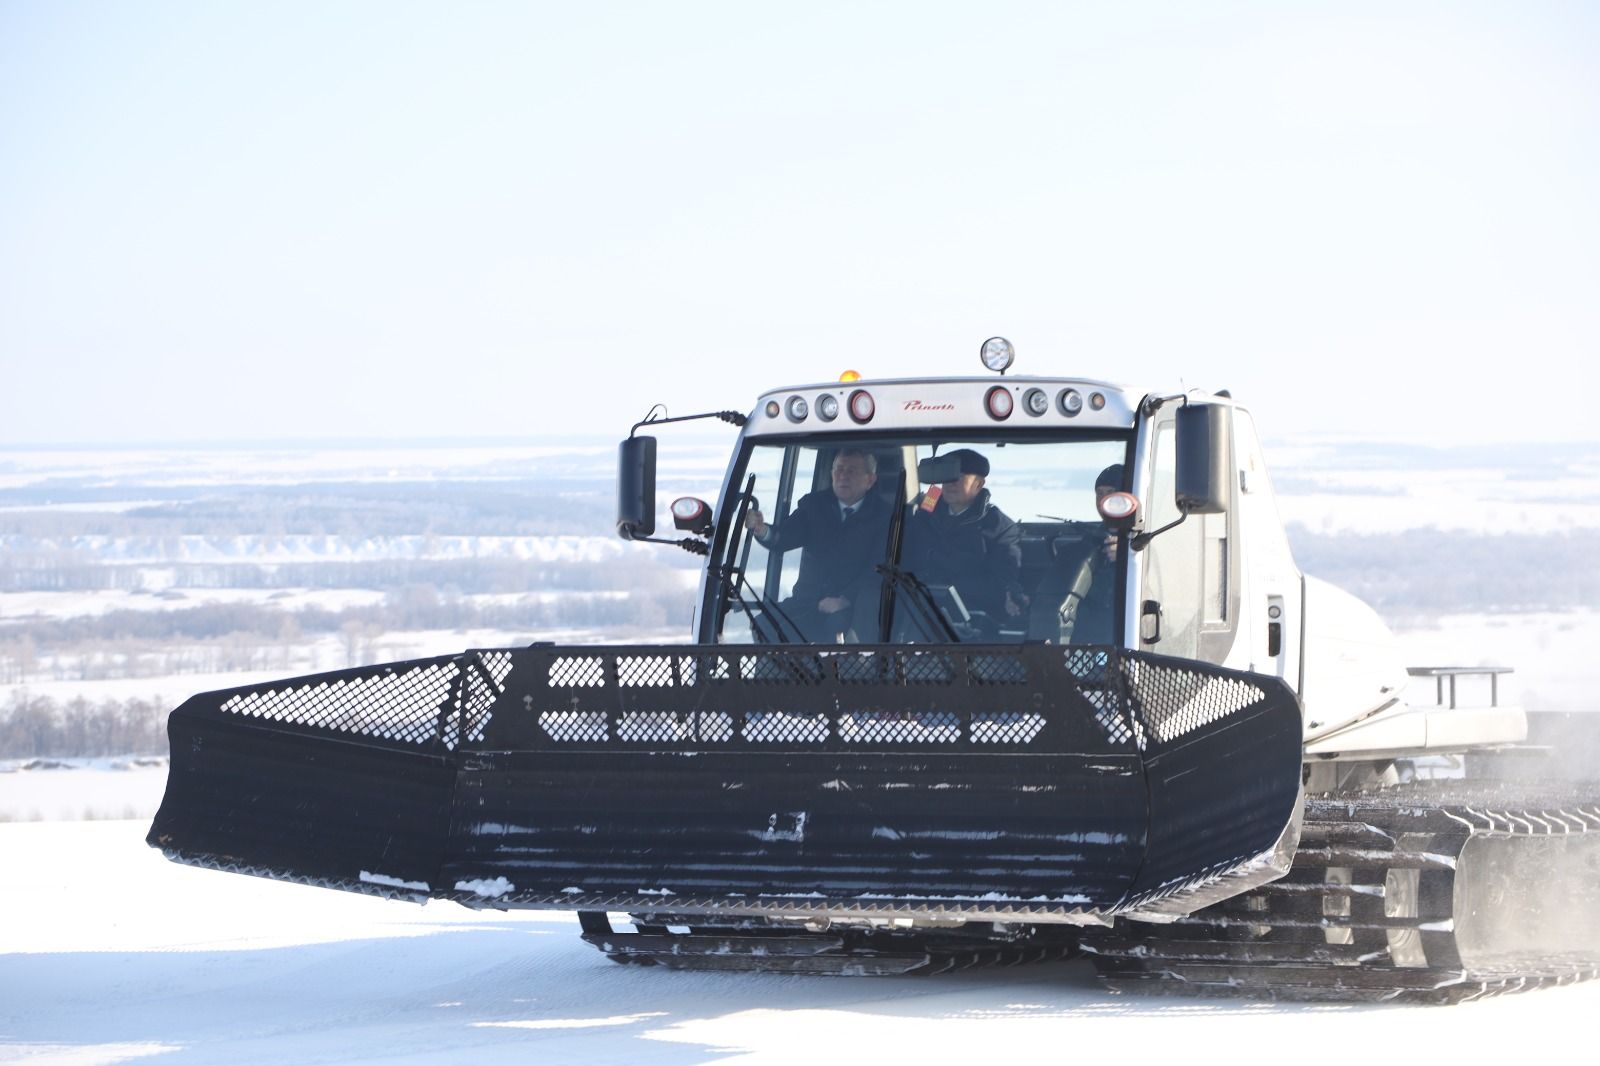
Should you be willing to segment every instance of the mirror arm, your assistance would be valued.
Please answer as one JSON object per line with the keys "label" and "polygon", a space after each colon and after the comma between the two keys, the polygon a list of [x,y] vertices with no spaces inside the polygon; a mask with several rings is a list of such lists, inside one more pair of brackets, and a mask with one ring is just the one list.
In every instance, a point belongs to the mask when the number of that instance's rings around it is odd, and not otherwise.
{"label": "mirror arm", "polygon": [[705,540],[693,538],[670,539],[651,537],[636,537],[625,537],[632,542],[643,542],[675,545],[691,553],[704,556],[709,554],[709,544]]}
{"label": "mirror arm", "polygon": [[1157,529],[1136,534],[1129,543],[1132,551],[1140,551],[1155,537],[1181,524],[1188,516],[1188,512],[1182,512],[1177,519],[1170,523]]}
{"label": "mirror arm", "polygon": [[[645,418],[632,426],[629,433],[630,439],[640,427],[708,418],[715,418],[741,428],[749,421],[744,414],[734,411],[726,411],[710,412],[686,416],[667,417],[664,406],[659,404],[648,413]],[[662,414],[657,415],[658,409]]]}
{"label": "mirror arm", "polygon": [[1151,417],[1169,402],[1181,400],[1186,407],[1189,402],[1189,393],[1177,393],[1163,396],[1146,395],[1140,405],[1141,414],[1147,418]]}

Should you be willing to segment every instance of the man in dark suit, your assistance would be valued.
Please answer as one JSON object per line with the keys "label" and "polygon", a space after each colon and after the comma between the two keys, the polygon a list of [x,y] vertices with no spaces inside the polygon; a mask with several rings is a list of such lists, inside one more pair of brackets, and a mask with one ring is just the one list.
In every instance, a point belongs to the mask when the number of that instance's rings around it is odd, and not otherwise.
{"label": "man in dark suit", "polygon": [[[804,495],[788,517],[769,527],[759,509],[746,515],[745,526],[771,552],[803,549],[792,595],[777,605],[784,616],[798,628],[805,642],[832,643],[853,633],[855,639],[875,639],[881,578],[874,567],[884,559],[891,508],[873,489],[877,481],[877,459],[871,452],[846,448],[835,454],[831,469],[831,488]],[[785,635],[793,635],[785,624]]]}

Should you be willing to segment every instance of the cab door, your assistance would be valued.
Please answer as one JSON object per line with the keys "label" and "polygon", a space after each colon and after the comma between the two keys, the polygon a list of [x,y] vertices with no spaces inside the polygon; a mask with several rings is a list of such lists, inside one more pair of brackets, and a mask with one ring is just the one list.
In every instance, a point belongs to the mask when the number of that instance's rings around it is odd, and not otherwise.
{"label": "cab door", "polygon": [[[1146,512],[1141,527],[1147,532],[1162,530],[1145,544],[1139,555],[1137,601],[1128,615],[1138,621],[1134,647],[1147,651],[1222,665],[1228,657],[1236,637],[1239,603],[1236,505],[1216,513],[1181,514],[1177,502],[1178,436],[1174,409],[1170,406],[1159,411],[1150,426],[1142,497]],[[1221,446],[1227,451],[1226,468],[1233,471],[1231,432]]]}

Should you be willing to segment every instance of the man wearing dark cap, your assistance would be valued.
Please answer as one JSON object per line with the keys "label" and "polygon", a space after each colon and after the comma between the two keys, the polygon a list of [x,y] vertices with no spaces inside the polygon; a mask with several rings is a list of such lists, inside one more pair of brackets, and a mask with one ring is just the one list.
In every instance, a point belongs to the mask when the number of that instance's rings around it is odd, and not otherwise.
{"label": "man wearing dark cap", "polygon": [[985,613],[995,625],[1024,614],[1028,600],[1021,585],[1021,528],[992,503],[985,482],[991,468],[987,458],[972,449],[962,448],[945,453],[944,460],[956,460],[956,477],[931,487],[910,507],[901,564],[928,585],[954,586],[969,611]]}

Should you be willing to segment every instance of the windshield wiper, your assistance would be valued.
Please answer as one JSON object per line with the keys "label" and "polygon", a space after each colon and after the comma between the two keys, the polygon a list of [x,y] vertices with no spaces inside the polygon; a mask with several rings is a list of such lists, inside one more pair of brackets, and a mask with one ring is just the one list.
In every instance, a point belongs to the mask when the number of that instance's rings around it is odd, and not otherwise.
{"label": "windshield wiper", "polygon": [[880,594],[879,635],[880,643],[889,643],[898,584],[900,552],[902,545],[906,511],[905,492],[907,481],[907,470],[902,466],[897,483],[893,511],[887,534],[885,557],[888,561],[887,566],[896,572],[891,576],[882,564],[875,568],[889,578]]}
{"label": "windshield wiper", "polygon": [[[740,557],[741,546],[741,538],[744,533],[744,519],[750,506],[754,501],[753,490],[757,475],[751,473],[748,478],[744,490],[739,496],[729,535],[729,539],[725,554],[725,560],[738,560],[742,564]],[[741,572],[742,567],[731,562],[726,562],[718,567],[719,575],[725,579],[733,573]]]}
{"label": "windshield wiper", "polygon": [[[741,555],[748,552],[748,540],[742,539],[745,535],[744,518],[755,501],[753,493],[756,475],[752,473],[748,478],[744,489],[739,498],[725,557],[738,560],[737,564],[726,563],[716,568],[722,583],[725,601],[737,602],[746,617],[756,642],[764,644],[773,643],[774,635],[778,643],[786,644],[805,641],[800,629],[775,601],[755,594],[745,575],[747,559]],[[762,616],[773,618],[772,634],[758,623],[758,606]],[[792,640],[785,630],[785,626],[795,634]]]}
{"label": "windshield wiper", "polygon": [[960,638],[937,604],[931,591],[913,572],[898,566],[903,545],[906,517],[909,506],[904,502],[908,471],[901,467],[895,499],[895,507],[887,534],[886,557],[890,562],[876,566],[876,570],[886,578],[880,605],[879,630],[881,643],[889,643],[898,595],[903,588],[908,594],[908,615],[917,622],[925,638],[942,638],[951,643],[960,643]]}
{"label": "windshield wiper", "polygon": [[[735,571],[733,579],[727,583],[727,591],[735,599],[746,616],[758,643],[773,643],[772,638],[757,621],[756,610],[760,609],[762,617],[772,619],[773,633],[781,644],[805,643],[805,637],[800,628],[775,600],[763,597],[747,598],[740,590],[749,591],[754,596],[753,590],[741,571]],[[792,639],[785,630],[785,626],[795,634]]]}
{"label": "windshield wiper", "polygon": [[931,589],[912,571],[890,564],[879,565],[876,569],[887,578],[889,591],[905,590],[908,594],[906,598],[907,615],[917,622],[925,638],[940,639],[950,643],[961,643],[961,638],[938,604]]}

